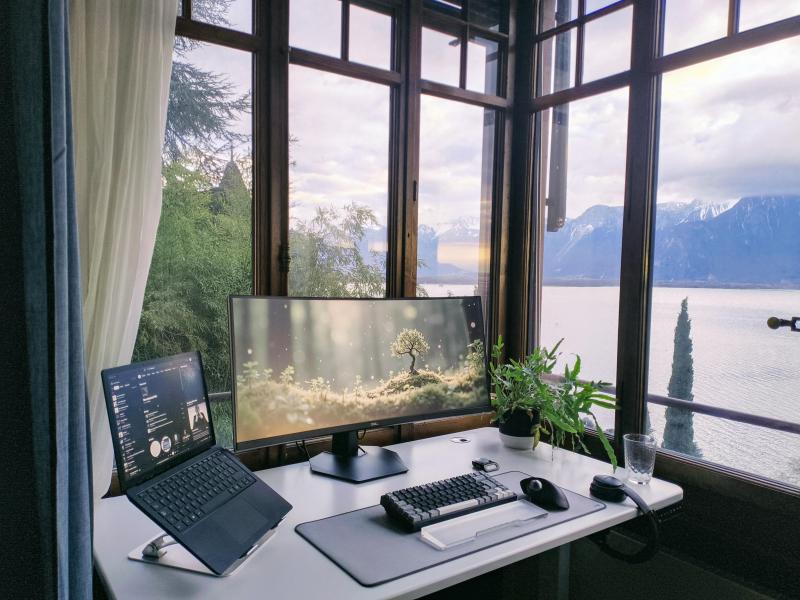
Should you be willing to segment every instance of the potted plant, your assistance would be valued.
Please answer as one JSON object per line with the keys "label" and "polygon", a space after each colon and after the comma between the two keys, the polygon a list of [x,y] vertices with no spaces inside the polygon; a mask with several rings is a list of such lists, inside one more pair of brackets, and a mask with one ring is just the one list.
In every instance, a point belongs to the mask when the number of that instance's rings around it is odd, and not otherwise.
{"label": "potted plant", "polygon": [[558,346],[550,352],[543,348],[538,348],[522,361],[511,359],[507,362],[501,362],[504,348],[502,335],[492,349],[492,359],[489,364],[489,373],[493,389],[492,398],[492,405],[495,411],[494,421],[498,423],[502,442],[509,447],[519,449],[532,449],[538,444],[542,430],[542,411],[548,395],[542,388],[543,384],[542,374],[550,373],[555,365],[555,354]]}
{"label": "potted plant", "polygon": [[563,378],[559,380],[551,377],[559,356],[558,350],[563,340],[559,341],[552,349],[537,348],[521,361],[511,359],[506,363],[501,362],[504,348],[502,336],[493,347],[489,371],[493,389],[492,404],[495,411],[495,421],[499,424],[501,440],[509,447],[523,449],[536,448],[542,433],[549,434],[553,446],[574,448],[578,446],[588,453],[582,438],[585,431],[585,419],[594,424],[599,438],[614,468],[617,464],[615,453],[593,411],[593,407],[616,409],[616,398],[601,391],[610,384],[602,382],[585,382],[578,379],[582,361],[578,355],[573,366],[566,364]]}

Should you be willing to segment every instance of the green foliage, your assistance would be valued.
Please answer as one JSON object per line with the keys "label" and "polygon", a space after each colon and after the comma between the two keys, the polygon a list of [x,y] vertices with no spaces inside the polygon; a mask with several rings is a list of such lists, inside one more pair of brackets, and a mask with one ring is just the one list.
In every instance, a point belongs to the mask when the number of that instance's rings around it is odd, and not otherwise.
{"label": "green foliage", "polygon": [[443,379],[440,375],[431,371],[422,370],[415,373],[404,372],[390,379],[383,387],[384,393],[397,393],[412,388],[420,388],[429,384],[442,383]]}
{"label": "green foliage", "polygon": [[280,375],[279,380],[282,385],[291,385],[294,383],[295,369],[293,365],[289,365],[282,371]]}
{"label": "green foliage", "polygon": [[139,329],[132,360],[143,360],[196,349],[202,352],[209,391],[230,391],[227,304],[227,295],[251,292],[251,254],[249,217],[250,193],[243,185],[213,188],[205,175],[184,165],[181,160],[165,165],[162,210],[150,272],[146,288]]}
{"label": "green foliage", "polygon": [[228,400],[226,401],[215,401],[210,403],[211,416],[217,443],[226,448],[233,448],[232,415],[232,402]]}
{"label": "green foliage", "polygon": [[489,372],[493,387],[492,404],[497,414],[496,420],[503,422],[505,415],[518,410],[526,411],[530,414],[534,411],[541,412],[549,392],[549,384],[543,380],[543,375],[552,373],[557,361],[557,351],[561,341],[551,350],[536,347],[533,352],[522,361],[510,359],[506,362],[502,362],[504,347],[502,335],[492,349],[492,360],[489,364]]}
{"label": "green foliage", "polygon": [[[694,374],[692,353],[693,347],[691,336],[691,321],[688,314],[688,298],[683,298],[675,329],[672,370],[668,386],[668,396],[693,402],[693,380]],[[694,440],[693,423],[693,413],[685,408],[668,407],[665,412],[666,421],[662,447],[689,455],[696,456],[703,455]]]}
{"label": "green foliage", "polygon": [[569,446],[573,449],[578,446],[589,453],[582,440],[585,430],[584,417],[590,418],[613,467],[618,466],[615,453],[592,410],[595,406],[616,410],[616,398],[601,391],[610,384],[602,382],[583,382],[578,379],[581,367],[581,358],[577,356],[573,368],[566,364],[563,378],[559,382],[545,377],[552,374],[559,355],[558,351],[563,339],[551,349],[538,347],[522,361],[511,359],[502,363],[504,344],[501,336],[492,349],[492,360],[488,366],[493,387],[492,404],[496,412],[495,420],[503,422],[507,415],[519,410],[527,412],[532,418],[536,412],[541,418],[534,422],[531,434],[535,437],[534,448],[542,432],[550,434],[552,443],[561,447]]}
{"label": "green foliage", "polygon": [[227,76],[204,70],[187,61],[175,58],[172,66],[164,149],[165,158],[169,161],[192,158],[207,174],[218,174],[226,161],[220,158],[226,150],[240,145],[249,141],[249,136],[238,132],[231,125],[240,115],[250,112],[250,94],[239,95]]}
{"label": "green foliage", "polygon": [[404,371],[370,388],[357,376],[351,388],[333,392],[327,382],[318,378],[302,383],[293,381],[289,383],[263,376],[256,368],[251,371],[260,373],[251,386],[242,389],[238,401],[240,420],[237,425],[242,439],[258,439],[280,435],[289,431],[320,429],[346,422],[360,422],[366,419],[381,419],[474,406],[480,402],[484,383],[481,378],[476,378],[466,366],[457,370],[438,372],[421,369],[415,374]]}
{"label": "green foliage", "polygon": [[[222,157],[231,149],[249,142],[250,136],[239,132],[231,125],[243,115],[251,111],[251,95],[238,93],[228,77],[199,67],[186,59],[187,55],[202,44],[187,37],[176,37],[170,83],[164,150],[165,161],[190,160],[205,173],[218,177],[226,162]],[[232,0],[192,0],[193,19],[224,27],[231,26],[227,18]]]}
{"label": "green foliage", "polygon": [[481,374],[485,366],[486,360],[484,345],[482,340],[478,339],[467,345],[467,350],[466,363],[469,369],[477,376]]}
{"label": "green foliage", "polygon": [[377,219],[369,207],[351,203],[340,209],[329,207],[318,207],[314,217],[308,221],[294,221],[290,234],[291,273],[289,279],[289,293],[294,296],[315,297],[383,297],[385,290],[385,257],[378,252],[370,252],[373,261],[365,261],[360,249],[368,228],[377,226]]}
{"label": "green foliage", "polygon": [[425,355],[429,350],[429,345],[424,336],[418,329],[406,329],[401,330],[401,331],[391,345],[391,353],[393,357],[400,357],[407,355],[411,357],[411,364],[408,372],[412,375],[418,374],[415,367],[417,357]]}

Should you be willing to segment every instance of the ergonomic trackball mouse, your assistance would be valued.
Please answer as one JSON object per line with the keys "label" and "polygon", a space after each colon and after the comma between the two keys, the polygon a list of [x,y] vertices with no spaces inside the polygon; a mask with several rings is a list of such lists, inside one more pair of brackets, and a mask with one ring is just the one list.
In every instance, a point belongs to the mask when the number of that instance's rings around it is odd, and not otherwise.
{"label": "ergonomic trackball mouse", "polygon": [[560,488],[546,479],[534,477],[530,477],[521,481],[520,485],[523,492],[530,501],[540,507],[550,511],[559,510],[565,510],[569,508],[569,503],[566,496]]}

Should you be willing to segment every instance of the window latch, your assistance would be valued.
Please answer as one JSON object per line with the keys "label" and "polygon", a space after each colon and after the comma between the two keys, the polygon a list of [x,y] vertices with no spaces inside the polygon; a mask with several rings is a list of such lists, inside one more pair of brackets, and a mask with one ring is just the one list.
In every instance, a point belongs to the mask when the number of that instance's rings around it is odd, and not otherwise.
{"label": "window latch", "polygon": [[288,273],[291,259],[288,244],[281,244],[279,247],[278,257],[279,267],[280,272]]}

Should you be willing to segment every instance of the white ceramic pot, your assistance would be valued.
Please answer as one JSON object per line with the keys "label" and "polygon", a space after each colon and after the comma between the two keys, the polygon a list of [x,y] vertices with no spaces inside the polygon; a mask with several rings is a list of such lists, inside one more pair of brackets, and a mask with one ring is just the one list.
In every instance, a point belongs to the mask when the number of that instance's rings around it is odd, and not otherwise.
{"label": "white ceramic pot", "polygon": [[500,438],[503,444],[509,448],[519,450],[531,450],[535,439],[534,436],[515,436],[499,433]]}

